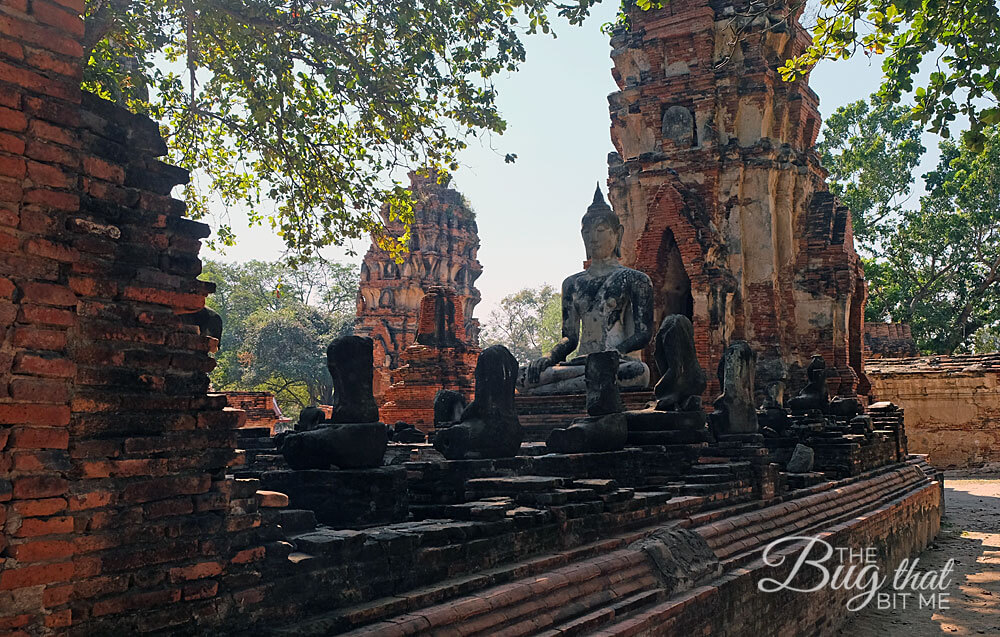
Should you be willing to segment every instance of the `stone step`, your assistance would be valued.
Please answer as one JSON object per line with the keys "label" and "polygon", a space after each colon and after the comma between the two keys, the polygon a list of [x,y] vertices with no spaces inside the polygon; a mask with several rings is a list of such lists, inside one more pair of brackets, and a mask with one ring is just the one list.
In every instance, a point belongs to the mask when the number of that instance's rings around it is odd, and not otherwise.
{"label": "stone step", "polygon": [[588,634],[601,627],[620,620],[637,611],[662,601],[667,595],[663,588],[636,593],[607,606],[591,612],[565,623],[559,624],[556,628],[538,633],[538,637],[571,637],[577,635]]}
{"label": "stone step", "polygon": [[296,509],[262,509],[261,514],[265,522],[279,526],[286,535],[300,534],[315,529],[317,525],[314,512],[310,510]]}
{"label": "stone step", "polygon": [[555,476],[544,476],[527,475],[523,476],[497,477],[474,478],[466,481],[466,492],[485,493],[493,493],[499,495],[513,495],[526,492],[534,492],[551,491],[563,487],[569,479]]}

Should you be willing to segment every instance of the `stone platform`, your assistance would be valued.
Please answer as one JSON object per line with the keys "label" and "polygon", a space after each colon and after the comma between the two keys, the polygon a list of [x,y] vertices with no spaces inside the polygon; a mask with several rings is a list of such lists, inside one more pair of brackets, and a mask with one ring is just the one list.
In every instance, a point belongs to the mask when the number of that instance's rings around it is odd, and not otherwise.
{"label": "stone platform", "polygon": [[[290,539],[300,548],[288,580],[332,584],[321,605],[287,610],[308,616],[267,632],[272,635],[323,635],[339,633],[375,635],[570,634],[717,634],[738,635],[831,634],[845,614],[846,591],[824,591],[813,594],[759,593],[756,583],[762,577],[782,578],[783,571],[764,565],[760,553],[769,541],[787,536],[819,534],[835,546],[878,546],[878,564],[884,573],[931,541],[940,525],[941,489],[923,458],[911,457],[907,461],[835,482],[825,482],[772,499],[711,508],[702,497],[633,491],[629,497],[608,498],[599,506],[572,503],[523,505],[497,512],[470,513],[470,520],[427,520],[357,532],[313,531]],[[589,490],[600,496],[621,493],[617,486],[539,479],[521,481],[534,494],[553,487]],[[511,483],[473,480],[479,495],[507,493]]]}
{"label": "stone platform", "polygon": [[[566,427],[575,419],[586,417],[586,394],[556,394],[540,396],[516,395],[515,402],[519,419],[524,431],[524,441],[545,441],[552,429]],[[652,391],[623,391],[621,395],[626,410],[643,409],[653,398]]]}

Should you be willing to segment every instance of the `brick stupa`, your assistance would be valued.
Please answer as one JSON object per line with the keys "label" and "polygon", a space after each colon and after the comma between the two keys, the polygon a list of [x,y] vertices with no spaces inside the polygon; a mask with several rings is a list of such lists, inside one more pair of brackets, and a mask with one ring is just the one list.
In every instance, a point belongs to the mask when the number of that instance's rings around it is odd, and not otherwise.
{"label": "brick stupa", "polygon": [[456,390],[471,401],[474,389],[474,371],[480,348],[467,342],[464,317],[459,296],[452,290],[439,285],[431,288],[421,301],[418,327],[414,342],[404,350],[400,357],[401,365],[393,374],[394,382],[384,393],[385,402],[380,409],[381,420],[389,424],[402,421],[415,425],[420,430],[427,432],[434,428],[434,402],[435,394],[442,389]]}
{"label": "brick stupa", "polygon": [[[480,302],[480,293],[474,284],[483,270],[476,257],[479,245],[475,215],[461,194],[448,186],[449,178],[426,177],[410,173],[411,189],[416,198],[409,250],[402,263],[396,263],[386,252],[373,243],[362,263],[357,309],[356,335],[371,337],[374,342],[374,391],[377,402],[384,402],[384,393],[393,380],[391,373],[403,364],[401,354],[415,341],[421,300],[432,287],[443,286],[452,290],[460,313],[464,340],[473,345],[478,345],[479,321],[473,317],[474,308]],[[389,220],[387,211],[382,211],[389,233],[399,236],[403,231],[402,225]]]}

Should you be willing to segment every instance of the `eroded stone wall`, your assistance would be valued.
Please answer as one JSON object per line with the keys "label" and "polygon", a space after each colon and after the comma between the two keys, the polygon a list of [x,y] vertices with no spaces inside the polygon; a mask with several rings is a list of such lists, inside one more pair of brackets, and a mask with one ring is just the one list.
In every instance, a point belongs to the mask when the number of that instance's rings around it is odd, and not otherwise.
{"label": "eroded stone wall", "polygon": [[[448,179],[439,182],[437,177],[423,177],[411,172],[411,189],[416,198],[409,250],[402,263],[397,263],[383,250],[373,244],[362,262],[355,333],[374,339],[374,389],[377,401],[383,402],[386,389],[394,382],[391,372],[402,365],[401,355],[416,339],[421,301],[432,286],[445,286],[455,291],[463,317],[465,335],[471,345],[478,345],[479,322],[473,315],[475,306],[480,302],[480,293],[474,285],[483,270],[476,257],[479,245],[475,215],[459,192],[448,187]],[[389,233],[402,233],[402,226],[385,218]]]}
{"label": "eroded stone wall", "polygon": [[1000,353],[976,356],[944,356],[913,358],[883,358],[870,361],[868,369],[872,384],[872,398],[894,402],[905,409],[905,424],[911,452],[928,455],[928,461],[937,468],[969,468],[1000,462]]}
{"label": "eroded stone wall", "polygon": [[[831,392],[842,395],[865,394],[869,388],[862,369],[862,321],[866,291],[861,265],[853,246],[850,213],[826,191],[825,175],[813,146],[820,127],[817,98],[804,81],[783,82],[775,69],[809,43],[809,36],[793,17],[777,26],[776,16],[789,12],[787,6],[772,6],[772,14],[746,26],[737,14],[747,10],[745,3],[676,0],[659,10],[631,12],[630,28],[617,30],[612,39],[613,73],[620,90],[609,97],[612,139],[618,152],[609,155],[609,196],[626,229],[622,261],[649,274],[656,290],[655,321],[670,313],[688,314],[694,322],[697,350],[704,368],[714,370],[725,346],[734,339],[746,339],[758,353],[757,388],[786,377],[795,391],[805,383],[804,369],[813,353],[821,353],[837,375],[830,379]],[[714,395],[718,385],[713,377],[707,395]],[[741,38],[733,35],[745,26]]]}

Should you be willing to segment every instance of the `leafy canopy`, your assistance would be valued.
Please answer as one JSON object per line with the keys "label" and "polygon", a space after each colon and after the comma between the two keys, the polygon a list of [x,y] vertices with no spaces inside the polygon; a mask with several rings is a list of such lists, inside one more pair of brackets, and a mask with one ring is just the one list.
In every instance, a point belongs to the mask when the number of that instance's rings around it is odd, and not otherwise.
{"label": "leafy canopy", "polygon": [[[226,205],[245,204],[252,224],[270,223],[293,254],[308,258],[317,248],[381,231],[383,205],[390,220],[412,221],[412,196],[396,178],[411,169],[453,170],[467,135],[504,132],[505,123],[496,109],[493,79],[501,72],[514,71],[525,58],[522,35],[550,29],[551,0],[141,0],[87,0],[85,44],[89,52],[83,87],[153,117],[161,123],[173,163],[204,176],[184,189],[192,218],[208,214],[211,192]],[[580,0],[572,5],[553,5],[573,23],[582,22],[594,0]],[[383,247],[399,251],[409,237],[382,237]],[[224,224],[216,235],[224,243],[233,243],[232,229]],[[274,211],[262,209],[264,198],[277,202]]]}
{"label": "leafy canopy", "polygon": [[871,103],[861,100],[837,109],[824,123],[823,138],[817,146],[824,166],[829,172],[829,188],[850,208],[853,217],[855,237],[865,246],[870,245],[879,235],[884,226],[900,213],[910,194],[914,179],[913,172],[925,151],[920,141],[921,130],[907,115],[908,107],[884,105],[875,100]]}
{"label": "leafy canopy", "polygon": [[[930,130],[948,137],[950,124],[961,113],[970,120],[970,129],[963,134],[965,146],[974,153],[984,150],[989,127],[1000,124],[1000,79],[1000,48],[997,44],[997,33],[1000,28],[1000,9],[994,0],[820,0],[820,12],[813,29],[813,44],[802,54],[787,61],[780,70],[786,80],[806,74],[820,59],[848,59],[860,49],[869,55],[885,55],[882,67],[884,79],[878,96],[889,103],[899,103],[903,94],[914,90],[915,102],[912,113],[916,120],[930,126]],[[914,88],[914,79],[924,58],[934,60],[934,67],[925,85]]]}
{"label": "leafy canopy", "polygon": [[528,362],[544,355],[560,340],[562,327],[561,295],[553,286],[546,284],[536,288],[525,288],[504,297],[497,308],[492,311],[483,328],[481,339],[484,347],[495,344],[501,344],[507,347],[520,362]]}
{"label": "leafy canopy", "polygon": [[332,383],[326,364],[325,351],[330,342],[353,327],[357,289],[356,267],[312,258],[293,269],[280,262],[251,261],[240,264],[227,264],[206,259],[201,278],[216,283],[216,292],[207,298],[206,304],[220,315],[223,321],[223,334],[211,379],[216,390],[272,391],[285,415],[294,416],[302,406],[331,402]]}
{"label": "leafy canopy", "polygon": [[855,221],[860,249],[872,257],[865,260],[865,273],[870,285],[866,317],[870,321],[894,321],[910,323],[919,348],[926,353],[951,353],[956,351],[983,350],[1000,330],[1000,131],[997,126],[984,127],[985,141],[981,149],[964,142],[941,141],[941,157],[936,168],[922,177],[926,195],[915,201],[905,199],[913,184],[913,171],[925,150],[918,144],[916,125],[898,118],[906,108],[871,107],[862,100],[838,110],[827,122],[821,147],[825,166],[830,170],[830,189],[842,196],[861,217]]}

